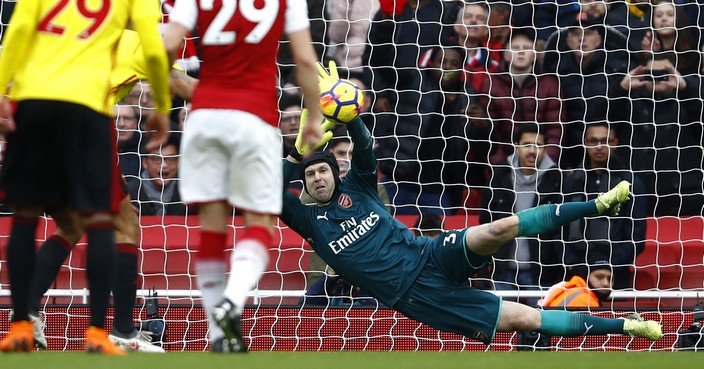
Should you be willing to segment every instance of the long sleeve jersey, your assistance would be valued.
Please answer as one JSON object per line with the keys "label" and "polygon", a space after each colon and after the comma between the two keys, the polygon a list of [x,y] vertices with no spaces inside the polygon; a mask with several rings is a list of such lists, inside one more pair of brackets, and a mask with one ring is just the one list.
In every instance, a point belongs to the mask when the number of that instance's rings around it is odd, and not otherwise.
{"label": "long sleeve jersey", "polygon": [[[416,238],[408,228],[389,214],[377,193],[377,164],[372,149],[372,136],[358,117],[347,125],[354,147],[350,170],[328,204],[303,205],[294,194],[285,192],[281,218],[287,225],[305,239],[322,259],[349,282],[359,287],[391,308],[408,289],[420,272],[428,257],[426,249],[430,239],[422,237]],[[284,160],[284,180],[286,184],[299,165]]]}

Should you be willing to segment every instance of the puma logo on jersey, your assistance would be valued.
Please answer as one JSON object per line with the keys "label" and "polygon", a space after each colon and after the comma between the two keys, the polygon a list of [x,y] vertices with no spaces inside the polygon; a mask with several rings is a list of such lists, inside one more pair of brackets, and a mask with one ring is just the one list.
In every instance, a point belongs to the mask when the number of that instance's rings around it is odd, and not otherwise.
{"label": "puma logo on jersey", "polygon": [[562,204],[557,204],[555,212],[555,215],[559,217],[560,215],[560,208]]}
{"label": "puma logo on jersey", "polygon": [[327,211],[322,215],[317,215],[316,219],[318,220],[322,219],[326,220],[330,220],[327,217]]}
{"label": "puma logo on jersey", "polygon": [[587,334],[589,331],[593,326],[594,325],[588,325],[585,321],[584,324],[586,329],[582,335],[587,335]]}

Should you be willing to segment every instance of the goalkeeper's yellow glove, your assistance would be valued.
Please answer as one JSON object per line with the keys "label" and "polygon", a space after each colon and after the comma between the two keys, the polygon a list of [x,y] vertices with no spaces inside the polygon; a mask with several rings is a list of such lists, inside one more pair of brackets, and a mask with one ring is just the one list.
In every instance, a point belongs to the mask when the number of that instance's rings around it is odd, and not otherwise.
{"label": "goalkeeper's yellow glove", "polygon": [[333,121],[325,119],[321,127],[323,131],[323,135],[321,139],[312,149],[303,143],[302,134],[306,122],[308,118],[308,109],[302,109],[298,132],[294,146],[295,148],[291,151],[290,156],[299,161],[303,159],[304,155],[321,147],[328,143],[332,139],[333,135],[332,128],[337,124]]}
{"label": "goalkeeper's yellow glove", "polygon": [[330,89],[334,83],[335,83],[340,79],[338,73],[336,64],[334,60],[330,60],[328,66],[328,70],[319,62],[317,63],[317,67],[319,75],[319,86],[321,91],[326,91]]}

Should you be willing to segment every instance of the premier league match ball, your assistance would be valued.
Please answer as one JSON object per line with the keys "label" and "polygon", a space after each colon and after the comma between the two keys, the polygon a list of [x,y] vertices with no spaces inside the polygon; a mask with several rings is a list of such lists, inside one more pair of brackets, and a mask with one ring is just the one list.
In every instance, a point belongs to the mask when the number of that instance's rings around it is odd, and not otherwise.
{"label": "premier league match ball", "polygon": [[347,123],[351,121],[359,115],[363,106],[363,94],[355,84],[345,79],[336,80],[331,86],[320,86],[321,91],[320,100],[321,111],[326,118],[342,123]]}

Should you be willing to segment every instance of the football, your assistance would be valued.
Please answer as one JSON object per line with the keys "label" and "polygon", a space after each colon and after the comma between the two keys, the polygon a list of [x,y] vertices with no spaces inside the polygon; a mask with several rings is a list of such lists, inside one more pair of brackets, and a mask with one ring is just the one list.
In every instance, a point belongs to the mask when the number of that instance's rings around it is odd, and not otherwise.
{"label": "football", "polygon": [[359,115],[363,106],[363,94],[355,84],[345,79],[338,79],[330,86],[325,86],[321,85],[320,105],[322,113],[327,118],[342,123],[347,123],[351,121]]}

